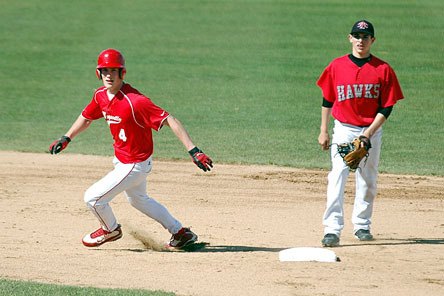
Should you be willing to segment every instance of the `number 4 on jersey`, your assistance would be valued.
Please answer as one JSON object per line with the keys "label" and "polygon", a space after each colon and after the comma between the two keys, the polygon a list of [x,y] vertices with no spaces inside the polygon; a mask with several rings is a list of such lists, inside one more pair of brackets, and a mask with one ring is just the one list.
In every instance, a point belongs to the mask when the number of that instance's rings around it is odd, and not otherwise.
{"label": "number 4 on jersey", "polygon": [[119,139],[120,139],[124,142],[128,141],[127,140],[127,139],[124,129],[120,129],[119,135]]}

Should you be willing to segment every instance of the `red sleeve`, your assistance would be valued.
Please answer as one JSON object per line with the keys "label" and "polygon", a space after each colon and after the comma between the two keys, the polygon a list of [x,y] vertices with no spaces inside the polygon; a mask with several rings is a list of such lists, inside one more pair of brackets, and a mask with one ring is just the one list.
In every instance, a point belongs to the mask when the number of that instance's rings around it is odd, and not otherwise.
{"label": "red sleeve", "polygon": [[331,63],[323,72],[319,78],[317,82],[317,85],[321,88],[323,96],[326,100],[332,103],[334,103],[336,99],[336,92],[331,72]]}
{"label": "red sleeve", "polygon": [[101,109],[96,99],[96,97],[97,93],[95,93],[90,103],[86,106],[82,112],[82,116],[90,120],[95,120],[103,117],[103,114]]}
{"label": "red sleeve", "polygon": [[384,107],[389,107],[395,105],[397,101],[404,98],[401,88],[396,75],[393,69],[389,65],[385,74],[385,82],[381,90],[381,107],[386,108]]}
{"label": "red sleeve", "polygon": [[147,126],[152,129],[159,131],[162,126],[163,121],[169,116],[168,112],[156,105],[147,97],[142,97],[144,98],[138,101],[138,105],[135,109],[138,111],[136,116],[139,120],[140,117],[143,125]]}

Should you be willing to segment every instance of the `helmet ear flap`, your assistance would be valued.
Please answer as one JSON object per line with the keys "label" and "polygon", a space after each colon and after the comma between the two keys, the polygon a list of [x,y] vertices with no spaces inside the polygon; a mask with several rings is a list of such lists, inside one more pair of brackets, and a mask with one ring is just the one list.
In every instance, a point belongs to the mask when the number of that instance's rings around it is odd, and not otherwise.
{"label": "helmet ear flap", "polygon": [[124,67],[123,69],[122,67],[121,72],[120,78],[123,80],[126,73],[126,69]]}
{"label": "helmet ear flap", "polygon": [[101,79],[101,73],[100,69],[96,69],[96,75],[99,80]]}

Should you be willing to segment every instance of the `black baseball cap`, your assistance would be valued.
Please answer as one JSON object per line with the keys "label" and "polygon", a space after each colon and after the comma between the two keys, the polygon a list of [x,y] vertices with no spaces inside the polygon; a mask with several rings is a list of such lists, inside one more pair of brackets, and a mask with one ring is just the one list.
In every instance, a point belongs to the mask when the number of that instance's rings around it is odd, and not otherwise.
{"label": "black baseball cap", "polygon": [[372,24],[366,20],[358,20],[353,26],[350,34],[357,33],[363,33],[371,35],[373,38],[374,36],[374,28]]}

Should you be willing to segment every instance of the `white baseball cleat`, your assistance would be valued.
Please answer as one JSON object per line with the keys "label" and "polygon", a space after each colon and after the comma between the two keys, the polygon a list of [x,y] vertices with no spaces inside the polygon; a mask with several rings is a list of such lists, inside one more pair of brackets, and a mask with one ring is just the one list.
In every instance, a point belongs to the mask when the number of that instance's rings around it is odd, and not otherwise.
{"label": "white baseball cleat", "polygon": [[123,234],[122,235],[121,225],[119,224],[117,228],[115,230],[111,231],[110,232],[101,228],[95,231],[90,234],[85,235],[82,240],[82,243],[87,247],[96,247],[101,245],[104,243],[117,240],[121,238]]}

